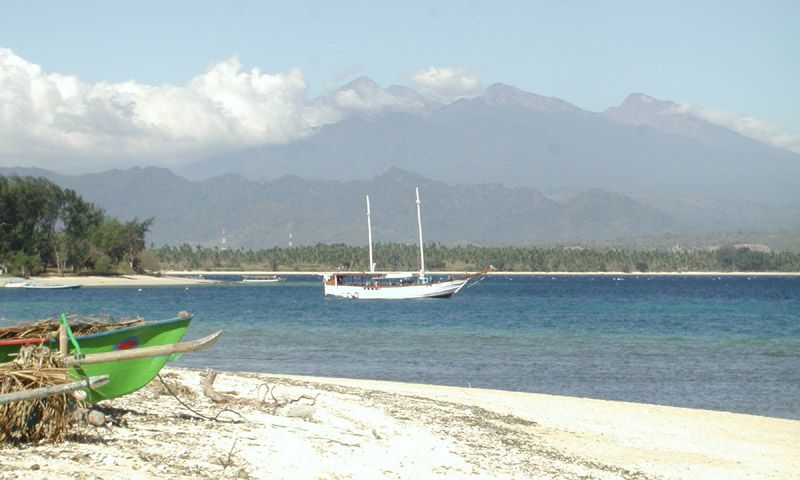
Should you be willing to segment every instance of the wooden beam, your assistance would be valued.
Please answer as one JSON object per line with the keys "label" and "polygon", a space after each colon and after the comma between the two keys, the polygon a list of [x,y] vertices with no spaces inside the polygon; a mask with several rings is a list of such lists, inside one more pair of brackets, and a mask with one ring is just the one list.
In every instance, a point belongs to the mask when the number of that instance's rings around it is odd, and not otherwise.
{"label": "wooden beam", "polygon": [[68,352],[68,343],[66,328],[64,324],[60,322],[58,332],[59,338],[59,351],[62,355],[66,356]]}
{"label": "wooden beam", "polygon": [[106,384],[109,380],[109,375],[99,375],[68,383],[9,393],[4,394],[0,394],[0,404],[10,403],[11,402],[38,399],[82,389],[87,388],[93,389]]}
{"label": "wooden beam", "polygon": [[158,346],[135,348],[127,350],[123,350],[92,354],[88,354],[83,358],[66,358],[66,366],[92,364],[124,360],[170,355],[174,353],[180,353],[200,351],[209,347],[215,343],[223,331],[218,331],[210,335],[194,341]]}

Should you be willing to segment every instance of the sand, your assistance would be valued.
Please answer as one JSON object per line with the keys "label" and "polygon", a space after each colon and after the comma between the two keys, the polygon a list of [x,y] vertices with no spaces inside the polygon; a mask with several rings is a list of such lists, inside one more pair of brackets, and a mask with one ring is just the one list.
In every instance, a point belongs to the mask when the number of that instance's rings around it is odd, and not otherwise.
{"label": "sand", "polygon": [[[80,426],[79,436],[61,444],[0,448],[0,478],[234,478],[340,479],[517,478],[712,478],[793,479],[800,471],[800,421],[709,411],[514,392],[372,381],[221,372],[214,385],[217,392],[227,393],[234,401],[227,405],[215,404],[202,394],[199,370],[165,368],[161,374],[183,402],[201,414],[221,421],[206,420],[183,406],[162,387],[158,379],[136,393],[101,404],[109,422],[102,427]],[[298,402],[278,408],[267,388],[282,402],[306,396]]]}
{"label": "sand", "polygon": [[4,285],[8,282],[16,282],[28,280],[37,285],[72,285],[77,284],[83,287],[104,287],[123,286],[127,287],[168,286],[198,285],[201,284],[218,283],[211,280],[165,276],[137,275],[118,275],[114,276],[39,276],[26,279],[15,277],[0,277],[0,286]]}

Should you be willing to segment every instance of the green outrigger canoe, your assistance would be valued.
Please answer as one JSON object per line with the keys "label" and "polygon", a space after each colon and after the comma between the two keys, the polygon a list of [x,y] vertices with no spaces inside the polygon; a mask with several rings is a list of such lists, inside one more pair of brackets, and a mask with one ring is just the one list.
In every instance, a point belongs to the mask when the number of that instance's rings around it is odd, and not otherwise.
{"label": "green outrigger canoe", "polygon": [[[169,348],[179,344],[191,321],[191,315],[166,320],[150,322],[88,335],[81,335],[74,337],[86,361],[80,359],[70,358],[69,365],[70,376],[76,379],[108,374],[110,380],[105,385],[87,391],[87,401],[94,403],[128,394],[141,388],[151,381],[166,363],[178,357],[181,351],[195,351],[208,346],[216,340],[217,334],[204,338],[201,346],[181,349]],[[24,344],[45,344],[54,349],[59,349],[58,337],[47,338],[0,341],[0,362],[10,361]],[[132,352],[124,352],[140,348],[142,353],[149,351],[153,353],[143,358],[127,358],[137,356]],[[74,357],[76,353],[74,344],[70,344],[69,357]],[[108,361],[91,361],[94,356],[95,360],[108,358]]]}

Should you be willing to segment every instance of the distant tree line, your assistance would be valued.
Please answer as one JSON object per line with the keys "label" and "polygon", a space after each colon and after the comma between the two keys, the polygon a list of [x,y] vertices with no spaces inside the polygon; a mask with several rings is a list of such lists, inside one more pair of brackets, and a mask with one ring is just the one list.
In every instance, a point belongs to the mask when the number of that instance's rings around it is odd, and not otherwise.
{"label": "distant tree line", "polygon": [[[175,269],[302,271],[368,270],[368,247],[333,244],[252,250],[231,250],[188,245],[155,247],[145,250],[145,238],[153,219],[123,222],[107,216],[103,210],[84,200],[71,189],[62,189],[44,178],[0,176],[0,265],[12,273],[31,275],[50,269],[57,272],[130,273],[144,270]],[[511,247],[448,246],[431,244],[425,247],[426,269],[434,271],[479,271],[490,267],[503,271],[574,272],[647,272],[651,271],[800,272],[800,252],[764,252],[728,246],[714,250],[682,251],[566,248],[562,247]],[[377,270],[411,271],[419,268],[419,251],[416,245],[388,243],[374,245],[374,257]]]}
{"label": "distant tree line", "polygon": [[77,273],[88,271],[99,273],[133,272],[140,269],[141,255],[145,248],[145,236],[153,220],[121,222],[107,216],[103,210],[84,200],[72,190],[64,189],[43,178],[11,176],[0,176],[0,264],[11,273],[30,276],[52,268],[60,274],[68,270]]}
{"label": "distant tree line", "polygon": [[[571,248],[448,246],[432,244],[425,247],[425,261],[427,270],[478,271],[491,267],[503,271],[580,272],[653,272],[658,271],[679,272],[698,271],[747,272],[751,271],[790,272],[800,271],[800,253],[789,252],[769,253],[728,246],[712,251],[644,251],[609,249],[591,249]],[[178,247],[168,246],[152,249],[152,253],[164,269],[304,271],[349,270],[368,271],[368,247],[357,247],[340,244],[328,244],[255,250],[230,250],[184,245]],[[377,270],[415,270],[419,268],[419,251],[416,245],[390,243],[374,245],[374,258]]]}

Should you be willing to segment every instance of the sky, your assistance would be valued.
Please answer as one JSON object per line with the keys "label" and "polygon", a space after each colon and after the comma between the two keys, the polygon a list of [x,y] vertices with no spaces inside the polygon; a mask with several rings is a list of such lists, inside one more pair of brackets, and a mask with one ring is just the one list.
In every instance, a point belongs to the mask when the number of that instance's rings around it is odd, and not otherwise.
{"label": "sky", "polygon": [[0,1],[0,166],[32,165],[59,170],[96,170],[136,164],[173,164],[243,146],[288,142],[310,134],[315,128],[341,119],[349,110],[383,108],[401,101],[380,91],[356,92],[325,104],[313,100],[365,75],[381,85],[403,84],[443,103],[476,94],[497,81],[540,95],[559,98],[584,109],[598,112],[620,104],[629,94],[640,92],[659,99],[674,101],[702,117],[774,145],[800,151],[800,1],[588,1],[306,1],[148,1]]}

